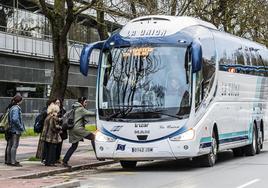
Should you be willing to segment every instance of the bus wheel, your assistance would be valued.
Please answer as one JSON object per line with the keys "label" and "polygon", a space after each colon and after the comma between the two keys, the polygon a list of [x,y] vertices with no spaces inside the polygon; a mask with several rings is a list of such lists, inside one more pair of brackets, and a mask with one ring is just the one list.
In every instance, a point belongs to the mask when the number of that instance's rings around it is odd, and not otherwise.
{"label": "bus wheel", "polygon": [[256,154],[258,145],[258,135],[256,130],[256,126],[254,125],[252,133],[252,143],[246,146],[245,147],[245,155],[248,156],[254,156]]}
{"label": "bus wheel", "polygon": [[132,169],[136,167],[137,161],[120,161],[120,163],[122,167],[122,168],[127,169]]}
{"label": "bus wheel", "polygon": [[263,127],[262,125],[261,132],[261,140],[260,149],[263,149],[264,139],[264,132]]}
{"label": "bus wheel", "polygon": [[258,135],[257,137],[257,141],[256,145],[257,143],[256,150],[256,154],[259,154],[260,153],[262,148],[263,148],[263,135],[262,137],[263,133],[261,129],[259,130],[259,134],[256,135]]}
{"label": "bus wheel", "polygon": [[210,167],[214,166],[216,162],[218,149],[216,136],[214,131],[213,131],[211,143],[211,148],[210,153],[203,156],[202,155],[200,159],[201,161],[201,166],[206,167]]}

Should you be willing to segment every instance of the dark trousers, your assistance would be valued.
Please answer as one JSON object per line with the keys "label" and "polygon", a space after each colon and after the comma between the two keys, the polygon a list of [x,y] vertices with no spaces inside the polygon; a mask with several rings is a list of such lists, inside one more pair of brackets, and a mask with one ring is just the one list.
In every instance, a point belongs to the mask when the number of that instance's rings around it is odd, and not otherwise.
{"label": "dark trousers", "polygon": [[7,160],[7,154],[9,143],[9,139],[11,138],[12,134],[10,132],[6,132],[5,135],[5,139],[7,142],[5,150],[5,163],[7,164],[8,163]]}
{"label": "dark trousers", "polygon": [[45,150],[44,155],[45,159],[44,157],[45,161],[45,165],[52,165],[56,163],[56,152],[57,144],[50,143],[48,142],[44,142],[44,146]]}
{"label": "dark trousers", "polygon": [[6,159],[6,163],[16,164],[14,163],[18,162],[16,160],[17,149],[19,145],[20,135],[14,134],[12,134],[10,138],[8,140],[6,151],[7,154]]}
{"label": "dark trousers", "polygon": [[57,144],[56,151],[56,161],[59,161],[60,159],[60,158],[62,147],[63,142],[61,142]]}
{"label": "dark trousers", "polygon": [[[65,163],[69,163],[68,162],[73,154],[76,150],[78,146],[79,142],[75,143],[74,142],[68,150],[63,159],[64,164]],[[86,139],[91,140],[91,141],[93,148],[93,149],[95,153],[95,144],[94,139],[95,141],[95,135],[91,133],[85,137]]]}
{"label": "dark trousers", "polygon": [[45,147],[45,142],[44,141],[40,141],[39,145],[40,143],[40,147],[39,150],[40,148],[42,153],[41,157],[41,161],[44,162],[45,162],[47,151],[47,147]]}

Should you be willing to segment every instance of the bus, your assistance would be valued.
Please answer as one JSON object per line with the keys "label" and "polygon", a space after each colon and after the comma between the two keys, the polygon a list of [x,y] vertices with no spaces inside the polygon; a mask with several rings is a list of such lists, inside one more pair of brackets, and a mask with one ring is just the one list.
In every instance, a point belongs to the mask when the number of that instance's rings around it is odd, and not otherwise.
{"label": "bus", "polygon": [[97,158],[101,160],[110,159],[120,161],[122,168],[135,168],[138,161],[144,161],[187,158],[200,160],[200,165],[209,167],[213,166],[217,159],[217,153],[226,150],[233,150],[234,156],[252,156],[260,153],[263,146],[268,94],[268,51],[266,46],[218,30],[213,24],[191,17],[183,17],[151,15],[134,19],[113,34],[106,40],[89,44],[84,47],[80,59],[80,70],[83,75],[87,76],[89,68],[89,62],[94,54],[99,53],[96,93],[96,119],[97,129],[95,141]]}

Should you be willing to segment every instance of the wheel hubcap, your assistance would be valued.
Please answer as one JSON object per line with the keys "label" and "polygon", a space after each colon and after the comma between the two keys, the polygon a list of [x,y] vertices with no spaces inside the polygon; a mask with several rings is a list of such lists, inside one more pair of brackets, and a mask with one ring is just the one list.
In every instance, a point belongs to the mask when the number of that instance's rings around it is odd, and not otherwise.
{"label": "wheel hubcap", "polygon": [[253,136],[252,137],[253,141],[252,139],[253,145],[253,149],[255,153],[256,149],[256,140],[255,131],[253,131]]}
{"label": "wheel hubcap", "polygon": [[210,157],[213,163],[215,163],[217,152],[217,146],[216,139],[212,137],[212,143]]}

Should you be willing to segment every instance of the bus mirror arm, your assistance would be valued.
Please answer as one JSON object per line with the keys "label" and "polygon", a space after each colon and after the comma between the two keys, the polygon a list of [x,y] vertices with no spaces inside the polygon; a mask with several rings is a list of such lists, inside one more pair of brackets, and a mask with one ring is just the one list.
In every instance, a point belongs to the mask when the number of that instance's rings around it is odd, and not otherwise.
{"label": "bus mirror arm", "polygon": [[205,90],[204,92],[205,86],[205,82],[206,81],[202,80],[201,85],[201,97],[202,101],[204,98],[204,94]]}
{"label": "bus mirror arm", "polygon": [[192,73],[195,73],[201,70],[202,64],[202,49],[201,44],[198,40],[194,40],[191,45],[191,49],[192,61]]}
{"label": "bus mirror arm", "polygon": [[103,48],[104,41],[99,41],[101,42],[90,43],[92,44],[85,45],[81,53],[80,58],[80,72],[85,76],[89,75],[88,74],[89,66],[89,62],[91,54],[94,49],[99,49],[99,50]]}

